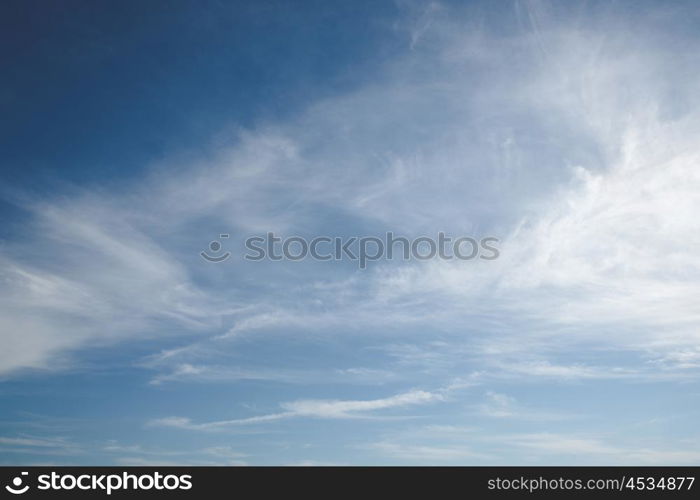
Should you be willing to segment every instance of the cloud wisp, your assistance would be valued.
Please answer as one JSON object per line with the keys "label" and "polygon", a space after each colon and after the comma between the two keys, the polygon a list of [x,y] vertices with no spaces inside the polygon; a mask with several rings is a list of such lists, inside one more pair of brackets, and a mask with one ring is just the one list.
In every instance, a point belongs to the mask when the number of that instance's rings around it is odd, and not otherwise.
{"label": "cloud wisp", "polygon": [[264,423],[298,417],[327,419],[348,419],[377,418],[373,413],[382,410],[407,407],[435,402],[443,399],[442,394],[418,390],[414,390],[381,399],[367,400],[299,400],[280,404],[282,412],[244,418],[201,423],[194,423],[189,418],[179,417],[168,417],[152,420],[148,425],[171,427],[189,430],[210,431],[219,430],[239,426]]}

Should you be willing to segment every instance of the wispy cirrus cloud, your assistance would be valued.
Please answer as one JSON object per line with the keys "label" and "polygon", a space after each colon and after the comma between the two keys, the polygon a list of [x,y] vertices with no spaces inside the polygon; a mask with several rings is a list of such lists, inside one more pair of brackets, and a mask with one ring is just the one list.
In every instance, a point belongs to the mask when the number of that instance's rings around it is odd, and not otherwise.
{"label": "wispy cirrus cloud", "polygon": [[280,404],[282,412],[244,418],[201,423],[194,423],[189,418],[179,417],[168,417],[152,420],[148,425],[171,427],[192,430],[219,430],[242,425],[258,424],[299,417],[305,418],[338,419],[373,418],[373,412],[395,408],[401,408],[430,403],[443,400],[444,396],[439,393],[417,390],[411,391],[380,399],[368,400],[299,400]]}
{"label": "wispy cirrus cloud", "polygon": [[[234,403],[251,396],[231,389],[255,382],[271,412],[236,418],[171,416],[149,422],[170,429],[210,431],[307,418],[350,422],[405,414],[436,403],[453,404],[455,420],[435,423],[445,429],[465,429],[481,418],[490,436],[504,434],[502,425],[534,426],[538,418],[570,412],[531,403],[516,391],[526,384],[550,392],[562,384],[584,391],[604,382],[635,402],[620,385],[695,382],[698,378],[700,259],[698,146],[700,79],[696,36],[676,27],[695,19],[693,9],[610,5],[573,10],[555,3],[517,1],[495,13],[486,7],[407,2],[391,32],[404,47],[351,88],[327,93],[290,117],[226,131],[201,154],[169,155],[118,184],[65,187],[50,195],[3,190],[3,197],[23,213],[25,223],[0,245],[0,376],[10,379],[30,370],[73,369],[96,348],[138,346],[150,352],[128,353],[134,371],[144,370],[149,395],[161,396],[195,382],[222,389]],[[372,234],[389,230],[411,236],[447,231],[453,234],[494,234],[500,238],[501,256],[496,262],[379,262],[361,273],[341,262],[251,263],[241,262],[237,237],[272,231],[283,234]],[[637,447],[593,433],[542,432],[537,427],[498,443],[480,444],[495,463],[517,447],[524,456],[552,457],[582,454],[592,460],[653,462],[651,450],[658,450],[658,461],[690,461],[695,455],[679,444],[677,453],[655,443]],[[427,434],[425,441],[378,439],[374,451],[383,456],[444,463],[477,459],[471,442],[461,446]],[[214,267],[198,258],[203,246],[223,231],[231,234],[232,261]],[[374,386],[391,381],[394,395],[377,399],[346,395],[349,385]],[[337,400],[287,394],[290,385],[331,385]],[[455,392],[478,383],[490,388],[484,401]],[[143,450],[124,450],[125,463],[152,460]],[[612,403],[594,391],[603,415]],[[433,392],[409,387],[443,387]]]}
{"label": "wispy cirrus cloud", "polygon": [[[520,335],[581,340],[586,337],[628,349],[681,351],[696,343],[698,263],[695,253],[697,186],[695,135],[699,120],[674,102],[692,103],[700,80],[686,71],[689,56],[666,57],[673,47],[642,39],[621,20],[591,17],[569,20],[547,4],[524,2],[515,7],[519,24],[506,36],[493,35],[474,21],[482,12],[435,6],[413,10],[398,27],[411,35],[411,51],[387,63],[371,84],[320,100],[286,123],[266,124],[220,143],[206,158],[164,161],[143,178],[109,192],[73,192],[59,199],[23,198],[20,205],[32,215],[26,233],[3,248],[4,326],[11,347],[0,360],[0,371],[44,367],[81,347],[175,332],[234,338],[247,331],[320,330],[352,323],[378,326],[397,321],[408,324],[470,324],[487,331],[495,321],[506,323]],[[247,270],[226,270],[218,279],[195,258],[209,228],[226,228],[232,232],[312,230],[340,220],[364,227],[386,227],[412,234],[437,228],[468,232],[490,230],[503,235],[503,257],[487,266],[456,262],[380,267],[352,286],[344,270],[324,275],[324,281],[347,283],[345,292],[332,298],[308,281],[294,297],[271,288],[253,296],[237,286],[223,291],[221,279],[247,279]],[[511,335],[499,328],[493,342]],[[578,330],[576,336],[561,333],[572,325]],[[683,69],[682,85],[671,77]]]}
{"label": "wispy cirrus cloud", "polygon": [[689,464],[696,463],[700,455],[692,446],[666,447],[656,445],[651,447],[612,444],[599,437],[562,435],[551,433],[536,433],[510,436],[509,442],[534,452],[552,456],[564,456],[574,463],[621,464],[651,465],[658,464]]}
{"label": "wispy cirrus cloud", "polygon": [[15,436],[0,436],[0,451],[9,456],[25,455],[52,456],[71,456],[84,454],[86,450],[83,446],[76,441],[63,436],[49,437],[43,436],[17,435]]}

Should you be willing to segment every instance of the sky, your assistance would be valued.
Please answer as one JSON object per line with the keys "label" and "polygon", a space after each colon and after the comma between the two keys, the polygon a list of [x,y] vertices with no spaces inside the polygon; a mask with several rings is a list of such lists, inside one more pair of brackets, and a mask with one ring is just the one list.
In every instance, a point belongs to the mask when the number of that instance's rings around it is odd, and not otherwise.
{"label": "sky", "polygon": [[[697,465],[700,461],[700,217],[700,66],[699,7],[696,2],[565,1],[316,1],[74,2],[9,1],[0,6],[0,377],[0,465]],[[497,260],[377,259],[363,269],[350,260],[245,260],[245,238],[273,233],[282,237],[427,236],[498,237]],[[201,258],[215,240],[231,257],[217,264]]]}

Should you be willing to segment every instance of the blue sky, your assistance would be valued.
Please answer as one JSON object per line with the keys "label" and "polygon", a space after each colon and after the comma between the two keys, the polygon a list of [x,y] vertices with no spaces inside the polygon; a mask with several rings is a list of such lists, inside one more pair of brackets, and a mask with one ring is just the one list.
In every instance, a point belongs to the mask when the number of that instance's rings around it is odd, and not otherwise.
{"label": "blue sky", "polygon": [[[700,391],[700,259],[700,195],[698,6],[691,2],[397,2],[5,2],[2,7],[0,216],[0,464],[413,464],[522,465],[549,464],[698,464]],[[244,261],[244,238],[271,232],[284,236],[378,236],[390,231],[411,238],[439,233],[499,237],[501,254],[497,261],[379,260],[363,271],[349,261]],[[217,265],[204,261],[199,253],[222,233],[231,258]]]}

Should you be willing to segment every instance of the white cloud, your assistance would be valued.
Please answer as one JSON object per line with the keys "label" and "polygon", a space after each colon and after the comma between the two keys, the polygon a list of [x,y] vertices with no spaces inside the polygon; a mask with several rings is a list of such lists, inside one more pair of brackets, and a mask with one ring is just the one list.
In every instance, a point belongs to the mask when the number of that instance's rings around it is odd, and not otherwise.
{"label": "white cloud", "polygon": [[149,425],[156,426],[171,427],[190,430],[218,430],[237,426],[264,423],[297,417],[335,419],[364,418],[372,417],[371,413],[381,410],[426,404],[443,400],[443,395],[420,390],[414,390],[381,399],[367,400],[299,400],[280,404],[283,412],[245,418],[201,423],[194,423],[189,418],[179,417],[168,417],[152,420]]}
{"label": "white cloud", "polygon": [[480,413],[486,416],[499,418],[515,416],[517,411],[515,399],[507,395],[489,391],[486,395],[486,403],[482,404],[479,408]]}
{"label": "white cloud", "polygon": [[353,401],[333,400],[302,400],[281,404],[282,408],[296,415],[323,418],[352,418],[367,412],[398,407],[403,407],[439,401],[443,399],[442,395],[420,390],[413,390],[408,392],[382,399]]}
{"label": "white cloud", "polygon": [[60,438],[56,439],[17,437],[0,437],[0,446],[17,446],[28,447],[51,448],[59,447],[60,448],[64,448],[70,444],[64,439]]}
{"label": "white cloud", "polygon": [[[565,457],[567,463],[594,463],[598,465],[613,464],[638,465],[671,465],[695,464],[700,458],[700,454],[692,443],[675,443],[672,449],[669,442],[664,446],[654,446],[615,444],[611,444],[600,438],[585,436],[562,435],[553,433],[535,433],[510,436],[506,436],[507,442],[527,449],[532,452],[551,457],[556,456]],[[642,438],[642,442],[648,441]]]}
{"label": "white cloud", "polygon": [[386,441],[382,441],[366,446],[371,449],[400,462],[418,462],[423,465],[438,464],[444,462],[465,461],[482,461],[488,457],[482,453],[476,452],[465,446],[448,446],[414,445],[397,443]]}
{"label": "white cloud", "polygon": [[492,391],[488,391],[485,395],[484,402],[475,406],[475,413],[479,416],[498,419],[502,419],[523,420],[541,422],[547,421],[562,420],[574,418],[574,416],[560,411],[546,410],[542,410],[522,405],[513,397],[505,394]]}
{"label": "white cloud", "polygon": [[86,452],[81,445],[65,437],[42,437],[23,435],[10,437],[8,436],[0,436],[0,451],[6,454],[40,455],[51,456],[62,456],[77,455]]}

